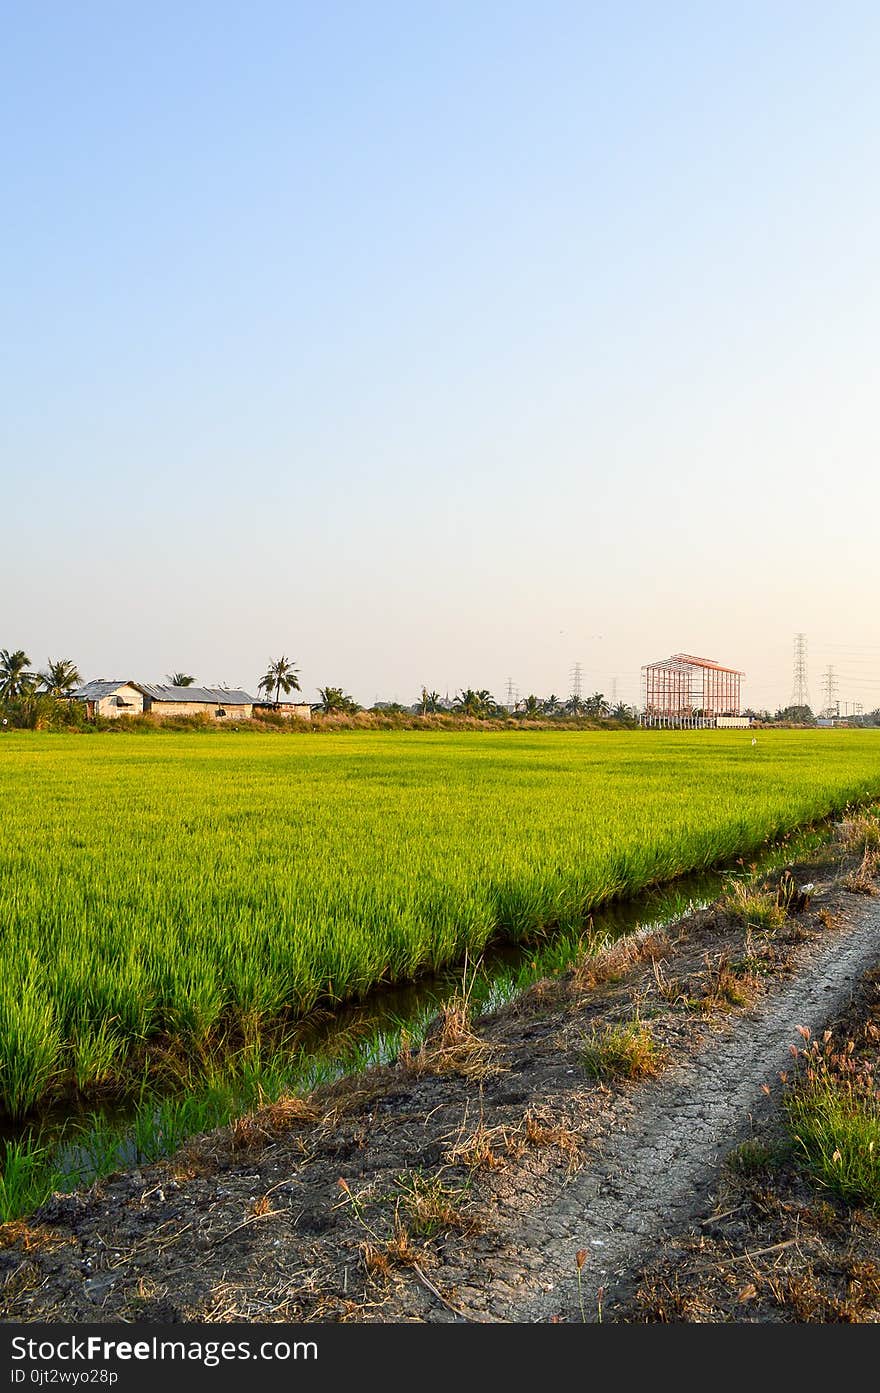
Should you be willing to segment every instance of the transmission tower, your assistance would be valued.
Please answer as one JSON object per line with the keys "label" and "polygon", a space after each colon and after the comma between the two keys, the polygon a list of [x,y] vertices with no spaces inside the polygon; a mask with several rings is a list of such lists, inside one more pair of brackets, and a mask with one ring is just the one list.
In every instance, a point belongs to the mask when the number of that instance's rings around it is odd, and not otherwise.
{"label": "transmission tower", "polygon": [[807,654],[807,636],[803,633],[796,633],[794,641],[794,657],[792,698],[790,703],[792,707],[810,707],[808,683]]}
{"label": "transmission tower", "polygon": [[582,695],[582,685],[583,677],[582,666],[580,662],[576,662],[570,672],[571,688],[571,696],[580,698]]}
{"label": "transmission tower", "polygon": [[825,700],[824,713],[829,716],[839,714],[839,703],[837,699],[839,689],[834,667],[829,665],[823,675],[823,693]]}
{"label": "transmission tower", "polygon": [[507,681],[507,688],[506,705],[509,710],[513,710],[517,700],[516,689],[510,676]]}

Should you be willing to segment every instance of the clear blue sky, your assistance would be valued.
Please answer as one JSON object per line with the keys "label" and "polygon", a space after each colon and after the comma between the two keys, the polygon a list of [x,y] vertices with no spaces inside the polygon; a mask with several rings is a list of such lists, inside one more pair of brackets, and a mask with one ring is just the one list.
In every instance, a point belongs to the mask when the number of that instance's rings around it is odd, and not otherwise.
{"label": "clear blue sky", "polygon": [[3,5],[0,66],[2,407],[0,645],[77,661],[84,674],[159,680],[174,668],[248,687],[280,651],[299,660],[304,691],[342,684],[364,702],[468,685],[566,693],[571,664],[582,661],[585,685],[636,700],[640,664],[680,648],[746,668],[755,705],[788,701],[793,631],[810,634],[815,704],[821,663],[837,662],[842,697],[880,705],[877,392],[880,218],[880,9],[875,3],[521,4],[72,3]]}

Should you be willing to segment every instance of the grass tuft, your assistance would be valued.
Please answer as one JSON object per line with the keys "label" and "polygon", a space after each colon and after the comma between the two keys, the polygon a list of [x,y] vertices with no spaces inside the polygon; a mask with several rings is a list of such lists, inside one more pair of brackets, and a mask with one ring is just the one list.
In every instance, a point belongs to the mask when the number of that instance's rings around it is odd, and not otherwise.
{"label": "grass tuft", "polygon": [[[837,1046],[828,1030],[821,1041],[813,1040],[799,1052],[796,1076],[785,1100],[790,1130],[806,1165],[819,1182],[851,1204],[868,1206],[880,1212],[880,1096],[871,1061],[857,1059],[854,1040]],[[868,1029],[877,1033],[878,1027],[871,1025]]]}
{"label": "grass tuft", "polygon": [[582,1041],[581,1056],[582,1066],[589,1077],[600,1079],[638,1079],[656,1075],[661,1067],[663,1052],[656,1044],[645,1024],[637,1018],[622,1025],[612,1025],[596,1028]]}

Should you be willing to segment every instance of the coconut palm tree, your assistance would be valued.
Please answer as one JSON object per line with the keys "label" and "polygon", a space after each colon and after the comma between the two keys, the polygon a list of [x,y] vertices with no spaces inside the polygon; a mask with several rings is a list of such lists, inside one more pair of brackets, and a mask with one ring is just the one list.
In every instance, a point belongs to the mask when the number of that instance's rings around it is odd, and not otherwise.
{"label": "coconut palm tree", "polygon": [[566,701],[563,708],[566,714],[578,717],[585,713],[585,704],[582,698],[576,694],[572,694]]}
{"label": "coconut palm tree", "polygon": [[603,693],[595,692],[586,700],[584,709],[588,715],[595,717],[608,717],[610,710],[610,705]]}
{"label": "coconut palm tree", "polygon": [[494,699],[488,689],[462,689],[453,702],[453,708],[459,714],[474,718],[485,718],[494,712],[495,706]]}
{"label": "coconut palm tree", "polygon": [[423,686],[418,704],[419,712],[423,715],[437,713],[441,708],[441,699],[440,694],[435,691],[429,692]]}
{"label": "coconut palm tree", "polygon": [[546,698],[542,704],[542,711],[544,715],[550,716],[554,716],[558,714],[562,708],[560,700],[555,694],[551,693],[551,695]]}
{"label": "coconut palm tree", "polygon": [[32,693],[38,679],[36,675],[30,671],[30,659],[23,650],[8,651],[0,649],[0,696],[8,700],[15,700]]}
{"label": "coconut palm tree", "polygon": [[59,698],[66,696],[82,683],[82,678],[74,662],[70,659],[52,660],[50,657],[47,661],[47,669],[38,674],[41,686],[48,695]]}
{"label": "coconut palm tree", "polygon": [[259,689],[266,692],[268,698],[274,688],[274,701],[277,706],[282,689],[286,696],[293,690],[297,691],[301,690],[297,674],[299,670],[294,662],[290,662],[282,655],[279,659],[270,661],[266,674],[259,680]]}
{"label": "coconut palm tree", "polygon": [[544,705],[540,698],[531,694],[517,702],[516,713],[527,719],[538,719],[543,712]]}
{"label": "coconut palm tree", "polygon": [[195,677],[183,672],[178,672],[167,675],[167,679],[170,684],[174,686],[187,687],[192,686],[195,682]]}
{"label": "coconut palm tree", "polygon": [[319,688],[319,698],[318,709],[324,714],[353,714],[360,709],[358,705],[350,695],[346,694],[342,688],[332,687]]}

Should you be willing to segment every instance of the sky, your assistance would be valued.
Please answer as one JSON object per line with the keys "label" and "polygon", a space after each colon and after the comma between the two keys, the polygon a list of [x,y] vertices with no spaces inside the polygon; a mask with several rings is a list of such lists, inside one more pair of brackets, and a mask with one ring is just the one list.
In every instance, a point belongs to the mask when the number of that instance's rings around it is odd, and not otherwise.
{"label": "sky", "polygon": [[813,705],[832,664],[841,701],[880,706],[878,386],[880,199],[880,9],[874,2],[572,3],[294,3],[0,3],[0,321],[0,647],[24,648],[36,664],[71,656],[84,675],[159,681],[175,670],[252,689],[271,657],[294,658],[307,700],[323,685],[343,686],[365,704],[472,687],[565,695],[579,661],[583,688],[637,703],[641,664],[683,650],[745,670],[748,704],[773,709],[791,699],[793,634],[808,634]]}

